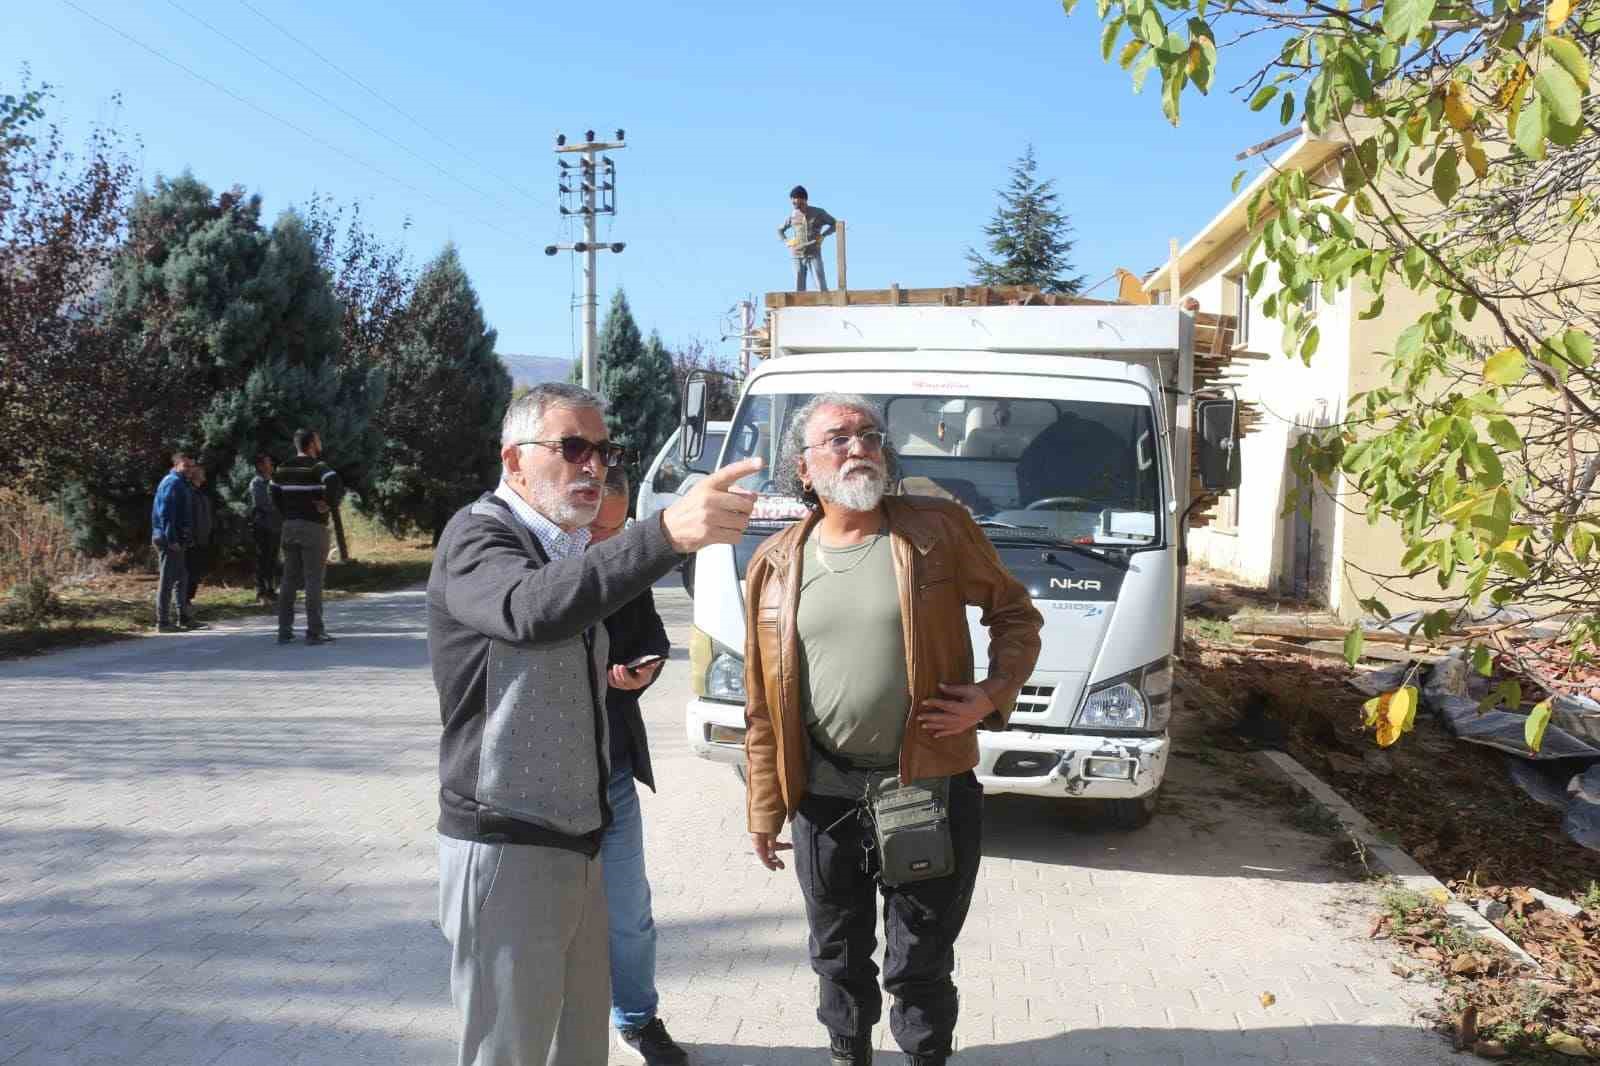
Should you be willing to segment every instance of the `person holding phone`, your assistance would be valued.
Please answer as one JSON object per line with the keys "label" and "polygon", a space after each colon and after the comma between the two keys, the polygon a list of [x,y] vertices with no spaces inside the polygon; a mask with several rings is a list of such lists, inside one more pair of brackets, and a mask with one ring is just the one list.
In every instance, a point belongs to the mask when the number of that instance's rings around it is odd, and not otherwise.
{"label": "person holding phone", "polygon": [[[671,646],[648,589],[605,620],[609,641],[607,707],[611,766],[608,796],[614,819],[603,835],[601,850],[608,917],[613,1025],[621,1047],[650,1066],[687,1063],[687,1054],[673,1041],[658,1013],[659,998],[655,982],[656,932],[644,853],[642,820],[636,782],[656,788],[639,698],[656,678]],[[590,545],[601,543],[621,533],[627,524],[630,484],[623,466],[608,469],[600,509],[590,528]]]}

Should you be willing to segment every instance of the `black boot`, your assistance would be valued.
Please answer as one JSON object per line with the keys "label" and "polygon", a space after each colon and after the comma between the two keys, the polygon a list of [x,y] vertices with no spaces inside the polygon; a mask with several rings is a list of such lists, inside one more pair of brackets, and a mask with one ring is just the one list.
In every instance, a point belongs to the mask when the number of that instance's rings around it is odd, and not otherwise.
{"label": "black boot", "polygon": [[830,1040],[831,1066],[871,1066],[872,1059],[871,1035],[861,1036],[842,1035],[830,1032]]}
{"label": "black boot", "polygon": [[936,1055],[908,1055],[910,1066],[946,1066],[950,1057],[944,1053]]}

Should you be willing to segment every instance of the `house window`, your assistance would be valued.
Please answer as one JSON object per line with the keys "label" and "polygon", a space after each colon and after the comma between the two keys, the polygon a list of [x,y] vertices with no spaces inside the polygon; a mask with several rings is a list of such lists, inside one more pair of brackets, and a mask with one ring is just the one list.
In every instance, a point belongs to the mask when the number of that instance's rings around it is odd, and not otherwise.
{"label": "house window", "polygon": [[1214,507],[1215,520],[1212,527],[1219,532],[1236,533],[1238,528],[1239,516],[1239,491],[1235,490],[1220,495]]}
{"label": "house window", "polygon": [[1228,291],[1225,295],[1230,313],[1236,317],[1237,326],[1234,341],[1234,347],[1241,347],[1249,342],[1250,296],[1243,274],[1226,276],[1225,282]]}

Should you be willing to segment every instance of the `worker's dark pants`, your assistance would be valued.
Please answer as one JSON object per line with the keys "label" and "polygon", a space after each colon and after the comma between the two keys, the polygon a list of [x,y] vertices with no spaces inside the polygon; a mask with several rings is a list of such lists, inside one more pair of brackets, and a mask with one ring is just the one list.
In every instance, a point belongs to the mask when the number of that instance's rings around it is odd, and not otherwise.
{"label": "worker's dark pants", "polygon": [[256,594],[260,597],[272,598],[276,596],[280,536],[278,532],[268,527],[255,526],[253,530],[255,553]]}
{"label": "worker's dark pants", "polygon": [[877,883],[877,857],[866,821],[853,813],[854,801],[816,795],[803,800],[793,820],[794,862],[806,905],[811,963],[820,985],[818,1019],[833,1034],[866,1037],[881,1016],[882,998],[873,954],[876,947],[877,899],[882,892],[886,947],[882,985],[895,999],[889,1024],[896,1041],[907,1054],[936,1057],[950,1054],[958,1010],[957,990],[953,982],[954,946],[966,919],[981,858],[982,789],[971,772],[951,778],[950,813],[957,868],[952,875],[891,888]]}
{"label": "worker's dark pants", "polygon": [[187,582],[186,599],[191,609],[199,587],[211,570],[213,549],[210,545],[189,547],[186,557]]}
{"label": "worker's dark pants", "polygon": [[820,251],[805,257],[798,257],[794,259],[796,274],[796,291],[801,292],[807,291],[808,270],[814,273],[817,283],[818,291],[827,292],[828,288]]}
{"label": "worker's dark pants", "polygon": [[168,625],[188,619],[190,611],[187,595],[189,581],[186,564],[186,552],[184,546],[164,540],[157,540],[153,542],[158,554],[159,564],[159,575],[156,600],[158,625]]}

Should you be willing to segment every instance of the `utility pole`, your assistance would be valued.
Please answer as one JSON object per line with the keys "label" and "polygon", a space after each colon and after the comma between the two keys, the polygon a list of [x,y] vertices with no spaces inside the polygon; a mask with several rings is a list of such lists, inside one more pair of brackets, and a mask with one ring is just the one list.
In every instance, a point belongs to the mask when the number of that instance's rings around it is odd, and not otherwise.
{"label": "utility pole", "polygon": [[[575,243],[546,246],[545,253],[551,257],[564,249],[583,254],[585,291],[583,306],[584,336],[582,355],[582,385],[591,391],[598,388],[597,345],[597,276],[596,253],[600,251],[623,252],[625,242],[599,243],[597,236],[597,215],[602,214],[615,215],[615,164],[611,158],[599,153],[626,148],[624,130],[618,128],[611,142],[596,141],[593,129],[585,131],[583,143],[569,145],[564,134],[557,134],[555,150],[558,156],[577,154],[581,157],[576,167],[564,157],[556,162],[561,216],[581,215],[584,223],[584,239]],[[577,207],[571,206],[576,197]]]}

